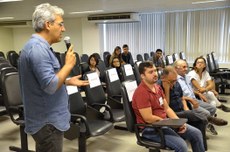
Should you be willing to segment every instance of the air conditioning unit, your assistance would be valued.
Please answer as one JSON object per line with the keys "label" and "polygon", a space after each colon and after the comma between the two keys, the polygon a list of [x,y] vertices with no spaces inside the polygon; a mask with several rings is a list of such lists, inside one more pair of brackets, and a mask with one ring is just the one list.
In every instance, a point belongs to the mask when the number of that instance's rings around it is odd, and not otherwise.
{"label": "air conditioning unit", "polygon": [[140,21],[140,15],[137,13],[112,13],[110,14],[104,14],[92,15],[88,16],[88,20],[89,22],[100,23],[113,23],[124,22],[122,23],[127,22],[136,22]]}
{"label": "air conditioning unit", "polygon": [[0,22],[0,27],[7,27],[11,28],[20,27],[32,27],[32,21],[28,20],[24,20],[20,21],[6,21]]}

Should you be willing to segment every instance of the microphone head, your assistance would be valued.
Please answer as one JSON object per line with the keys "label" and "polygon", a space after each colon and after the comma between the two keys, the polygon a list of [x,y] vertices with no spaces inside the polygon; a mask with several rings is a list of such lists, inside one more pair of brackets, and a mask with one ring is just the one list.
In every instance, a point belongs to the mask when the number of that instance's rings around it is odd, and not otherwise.
{"label": "microphone head", "polygon": [[71,37],[67,36],[64,38],[64,42],[67,44],[71,43],[70,42],[70,38]]}

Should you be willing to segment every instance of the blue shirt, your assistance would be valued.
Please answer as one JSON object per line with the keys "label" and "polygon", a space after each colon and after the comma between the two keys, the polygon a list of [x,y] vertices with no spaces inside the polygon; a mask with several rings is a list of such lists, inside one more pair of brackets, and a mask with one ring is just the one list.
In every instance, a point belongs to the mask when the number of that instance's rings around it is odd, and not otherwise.
{"label": "blue shirt", "polygon": [[65,85],[62,85],[57,91],[58,78],[56,74],[60,69],[60,65],[56,57],[51,49],[51,47],[47,41],[37,34],[33,34],[30,39],[24,47],[21,53],[19,61],[19,71],[21,92],[24,106],[25,122],[25,131],[30,134],[33,134],[40,130],[43,126],[47,124],[51,124],[61,131],[65,131],[69,129],[70,114],[68,108],[68,96]]}
{"label": "blue shirt", "polygon": [[189,97],[195,99],[196,99],[196,97],[194,93],[193,92],[192,86],[190,78],[186,75],[184,76],[186,77],[183,77],[179,75],[177,77],[177,83],[178,81],[183,91],[183,96]]}

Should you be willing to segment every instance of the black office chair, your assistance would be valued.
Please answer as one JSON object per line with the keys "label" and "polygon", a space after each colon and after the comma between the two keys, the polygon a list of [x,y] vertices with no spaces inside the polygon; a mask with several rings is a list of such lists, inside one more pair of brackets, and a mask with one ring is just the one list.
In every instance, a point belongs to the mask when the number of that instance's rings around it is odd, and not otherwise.
{"label": "black office chair", "polygon": [[167,55],[165,58],[166,61],[166,65],[172,65],[174,63],[172,55]]}
{"label": "black office chair", "polygon": [[110,62],[111,54],[107,54],[104,59],[104,62],[106,67],[110,67]]}
{"label": "black office chair", "polygon": [[219,67],[219,63],[217,58],[215,52],[211,52],[211,56],[212,56],[215,68],[215,71],[219,72],[220,71],[226,71],[227,74],[229,74],[230,70],[230,68],[221,68]]}
{"label": "black office chair", "polygon": [[144,53],[144,60],[147,61],[148,61],[150,57],[148,53]]}
{"label": "black office chair", "polygon": [[107,68],[104,62],[100,59],[99,60],[97,67],[99,69],[100,73],[100,80],[103,82],[105,82],[105,72]]}
{"label": "black office chair", "polygon": [[[77,138],[78,138],[78,147],[79,145],[78,151],[81,152],[86,152],[87,150],[86,145],[86,141],[88,138],[103,135],[109,131],[113,128],[113,123],[104,119],[103,118],[103,114],[102,114],[96,110],[88,106],[87,105],[83,100],[79,91],[77,87],[71,86],[67,86],[67,91],[69,94],[69,99],[71,118],[71,126],[69,130],[65,132],[64,137],[71,140]],[[102,105],[100,105],[100,107],[105,107]]]}
{"label": "black office chair", "polygon": [[17,68],[18,66],[18,62],[19,54],[17,52],[13,51],[11,52],[9,52],[7,58],[8,56],[7,60],[8,59],[11,65]]}
{"label": "black office chair", "polygon": [[[135,133],[138,145],[143,146],[149,149],[149,152],[159,152],[161,148],[162,149],[168,150],[170,149],[165,146],[165,140],[163,132],[161,129],[163,126],[167,126],[164,124],[159,124],[155,123],[151,124],[137,124],[136,119],[136,117],[132,107],[132,97],[133,93],[137,87],[137,85],[135,81],[125,81],[123,84],[122,88],[122,92],[123,102],[125,113],[126,123],[127,127],[130,132]],[[142,131],[141,127],[146,127],[155,128],[158,133],[160,137],[160,143],[155,142],[145,138],[146,137],[143,137],[141,133]],[[182,124],[186,122],[186,119],[180,119],[183,121],[179,123],[181,124],[177,124],[178,125]],[[175,123],[173,122],[172,122],[173,124]]]}
{"label": "black office chair", "polygon": [[[118,105],[117,103],[115,107],[115,103],[113,100],[109,101],[108,102],[104,91],[100,81],[96,72],[89,72],[85,74],[84,78],[85,80],[89,80],[90,85],[84,87],[85,92],[86,96],[86,100],[89,107],[90,106],[95,109],[102,112],[105,116],[105,118],[106,120],[108,115],[109,116],[108,119],[109,120],[113,122],[120,122],[124,121],[124,114],[123,107]],[[108,108],[106,110],[99,107],[99,106],[103,105]]]}
{"label": "black office chair", "polygon": [[138,62],[139,61],[144,61],[144,60],[141,54],[137,54],[136,58]]}
{"label": "black office chair", "polygon": [[179,53],[180,59],[185,60],[186,60],[186,57],[184,52],[181,52]]}
{"label": "black office chair", "polygon": [[13,151],[22,152],[33,152],[29,150],[28,151],[28,146],[27,135],[24,131],[25,126],[24,125],[23,105],[21,98],[20,91],[19,80],[19,76],[17,72],[12,72],[8,73],[2,73],[1,79],[2,81],[2,88],[5,106],[8,113],[11,119],[15,124],[20,126],[20,133],[21,147],[10,146],[9,149]]}
{"label": "black office chair", "polygon": [[173,62],[174,62],[179,59],[180,59],[179,55],[177,53],[173,53],[172,58],[173,56]]}
{"label": "black office chair", "polygon": [[151,51],[150,53],[150,57],[153,57],[155,54],[155,52]]}
{"label": "black office chair", "polygon": [[121,66],[121,68],[123,79],[122,78],[123,81],[132,80],[136,80],[136,78],[134,74],[132,66],[129,64],[125,64]]}
{"label": "black office chair", "polygon": [[116,70],[116,68],[111,68],[106,70],[106,88],[108,99],[111,99],[116,101],[119,107],[119,108],[123,109],[123,106],[121,100],[121,92],[120,87],[121,89],[121,84],[118,74]]}
{"label": "black office chair", "polygon": [[109,65],[109,58],[111,57],[107,57],[108,55],[111,56],[111,53],[107,51],[106,51],[104,52],[103,53],[103,59],[105,63],[106,67],[109,67],[110,63]]}
{"label": "black office chair", "polygon": [[5,57],[5,56],[4,52],[0,51],[0,57],[6,58]]}
{"label": "black office chair", "polygon": [[141,62],[140,63],[136,62],[133,67],[134,74],[138,85],[141,83],[141,76],[139,72],[139,65]]}
{"label": "black office chair", "polygon": [[227,86],[230,86],[230,80],[229,80],[223,77],[227,76],[226,75],[226,72],[224,71],[216,71],[213,59],[211,54],[207,54],[207,63],[209,70],[210,77],[211,76],[215,78],[216,88],[217,91],[222,94],[228,94],[226,93],[225,92],[225,88],[226,90]]}
{"label": "black office chair", "polygon": [[88,62],[88,60],[89,56],[86,54],[82,54],[81,57],[81,62]]}

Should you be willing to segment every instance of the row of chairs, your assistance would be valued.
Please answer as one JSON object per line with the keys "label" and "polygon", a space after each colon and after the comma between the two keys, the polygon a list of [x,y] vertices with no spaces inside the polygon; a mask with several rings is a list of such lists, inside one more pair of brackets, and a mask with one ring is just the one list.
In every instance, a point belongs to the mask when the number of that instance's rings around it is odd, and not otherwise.
{"label": "row of chairs", "polygon": [[[105,93],[100,83],[95,83],[99,86],[88,86],[84,88],[86,95],[85,102],[82,98],[79,91],[69,94],[70,98],[69,98],[71,117],[71,129],[64,134],[66,138],[73,139],[73,135],[78,138],[79,146],[79,151],[83,152],[86,151],[86,140],[90,137],[98,136],[104,134],[113,128],[115,122],[119,122],[124,121],[125,117],[123,106],[121,100],[116,100],[121,98],[121,86],[114,82],[120,82],[119,79],[114,79],[113,73],[115,69],[109,69],[105,72],[107,73],[107,89],[110,90],[110,94],[109,98],[106,98]],[[8,112],[11,117],[12,121],[16,124],[20,126],[21,144],[21,148],[11,146],[10,149],[14,151],[19,151],[20,149],[23,151],[28,151],[27,136],[24,131],[23,107],[20,95],[19,80],[17,71],[15,71],[10,73],[2,75],[3,88],[3,92],[4,100]],[[85,79],[90,79],[92,75],[97,76],[97,73],[88,72],[84,78]],[[127,79],[134,78],[133,73],[130,74],[130,72],[127,67],[123,70],[128,70],[129,75],[128,74]],[[100,112],[103,108],[109,113],[109,117],[106,118],[106,113]],[[117,86],[118,90],[114,91],[114,86]],[[18,118],[14,118],[15,114],[18,114]],[[133,75],[133,77],[129,76]],[[124,101],[124,95],[123,98]]]}
{"label": "row of chairs", "polygon": [[12,50],[8,51],[6,54],[6,58],[4,52],[0,51],[0,58],[5,59],[7,59],[12,66],[16,68],[17,68],[18,64],[18,61],[19,55],[16,51]]}
{"label": "row of chairs", "polygon": [[217,89],[219,93],[224,94],[228,94],[224,91],[227,89],[230,89],[230,69],[228,68],[219,68],[219,63],[214,52],[212,52],[203,57],[206,59],[207,63],[206,69],[207,69],[210,74],[215,80],[216,86],[216,91]]}

